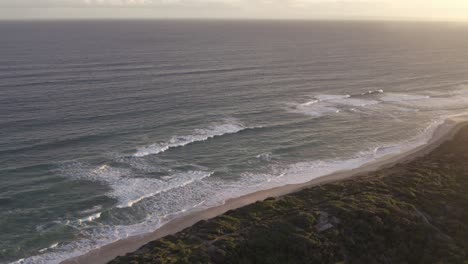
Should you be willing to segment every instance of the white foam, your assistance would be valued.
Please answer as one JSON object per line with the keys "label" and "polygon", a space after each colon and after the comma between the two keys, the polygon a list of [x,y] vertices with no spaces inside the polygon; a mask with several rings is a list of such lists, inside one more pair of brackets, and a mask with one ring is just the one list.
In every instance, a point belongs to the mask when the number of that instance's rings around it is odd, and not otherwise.
{"label": "white foam", "polygon": [[239,122],[233,122],[217,125],[213,125],[205,129],[196,129],[191,135],[181,136],[174,136],[166,142],[158,143],[153,144],[139,148],[133,156],[136,157],[145,157],[145,156],[158,154],[166,151],[172,148],[181,147],[196,142],[205,141],[209,139],[227,134],[231,134],[239,132],[247,128]]}
{"label": "white foam", "polygon": [[380,90],[370,90],[366,92],[360,94],[362,95],[366,95],[378,93],[384,93],[384,90],[382,89],[378,89]]}
{"label": "white foam", "polygon": [[325,94],[321,95],[314,96],[317,100],[322,101],[327,101],[338,100],[342,99],[349,98],[352,96],[350,95],[334,95]]}
{"label": "white foam", "polygon": [[132,200],[130,200],[125,204],[117,206],[120,208],[127,207],[131,207],[135,204],[147,198],[152,197],[158,194],[168,192],[174,189],[184,187],[190,185],[196,181],[200,181],[212,175],[212,173],[202,172],[191,172],[187,173],[183,173],[173,177],[167,181],[158,181],[155,187],[155,191],[142,195]]}
{"label": "white foam", "polygon": [[50,246],[46,248],[42,249],[37,252],[42,253],[43,253],[49,250],[53,249],[57,247],[59,243],[54,243],[56,244],[53,244]]}
{"label": "white foam", "polygon": [[363,108],[372,106],[381,103],[381,101],[353,97],[350,95],[333,95],[325,94],[323,95],[318,95],[314,96],[314,100],[304,103],[300,104],[295,107],[294,112],[296,112],[315,117],[319,117],[330,114],[338,114],[344,109],[351,107],[359,107]]}
{"label": "white foam", "polygon": [[268,162],[271,161],[272,157],[271,158],[272,154],[271,152],[266,152],[268,153],[263,153],[256,156],[256,158],[261,160],[264,161]]}
{"label": "white foam", "polygon": [[305,106],[310,106],[311,105],[319,102],[319,100],[311,100],[311,101],[301,104],[300,106],[307,107]]}
{"label": "white foam", "polygon": [[385,102],[405,102],[410,101],[425,100],[431,98],[430,96],[426,95],[409,94],[393,93],[388,93],[383,96],[379,99]]}
{"label": "white foam", "polygon": [[[314,99],[305,103],[297,104],[293,111],[299,113],[315,117],[319,117],[327,115],[340,113],[344,110],[345,111],[360,113],[377,110],[381,111],[390,110],[396,110],[400,112],[417,112],[423,110],[447,110],[459,108],[468,107],[468,89],[462,85],[453,90],[444,92],[437,91],[427,91],[424,93],[388,93],[383,90],[377,90],[365,92],[360,95],[334,95],[326,94],[314,96]],[[371,98],[364,95],[377,94]]]}
{"label": "white foam", "polygon": [[429,91],[426,93],[431,95],[399,94],[392,94],[384,96],[380,99],[387,103],[392,104],[398,105],[419,110],[429,110],[442,111],[454,109],[464,108],[468,108],[468,91],[461,88],[457,88],[459,89],[444,92],[436,91]]}
{"label": "white foam", "polygon": [[[463,85],[458,87],[454,90],[442,92],[438,91],[427,91],[423,93],[388,93],[381,90],[368,91],[359,95],[349,96],[351,95],[331,95],[327,94],[314,96],[314,100],[304,103],[295,105],[294,112],[316,117],[327,115],[340,113],[344,111],[359,113],[372,113],[372,111],[386,111],[411,112],[438,110],[442,111],[447,110],[468,107],[468,89]],[[366,97],[371,94],[377,94],[372,97]]]}
{"label": "white foam", "polygon": [[91,222],[99,218],[100,218],[102,213],[100,212],[78,220],[79,223],[81,224],[85,222]]}
{"label": "white foam", "polygon": [[468,95],[468,85],[459,85],[456,89],[450,92],[450,95]]}
{"label": "white foam", "polygon": [[76,163],[62,168],[64,174],[73,178],[83,180],[89,180],[97,182],[103,182],[112,189],[107,195],[118,200],[118,208],[130,207],[146,198],[153,196],[162,192],[166,192],[179,187],[189,185],[195,181],[204,179],[212,175],[212,172],[192,171],[174,174],[165,180],[154,178],[132,177],[132,170],[112,167],[108,165],[102,165],[95,169],[86,165],[79,163]]}
{"label": "white foam", "polygon": [[330,105],[326,104],[312,104],[314,105],[303,106],[305,105],[300,105],[300,106],[296,108],[294,112],[296,112],[314,117],[320,117],[329,114],[334,113],[338,113],[339,109]]}
{"label": "white foam", "polygon": [[347,99],[336,100],[332,100],[329,102],[332,102],[338,105],[352,106],[357,107],[364,107],[374,105],[381,103],[381,102],[376,100],[372,100],[357,98],[345,98]]}

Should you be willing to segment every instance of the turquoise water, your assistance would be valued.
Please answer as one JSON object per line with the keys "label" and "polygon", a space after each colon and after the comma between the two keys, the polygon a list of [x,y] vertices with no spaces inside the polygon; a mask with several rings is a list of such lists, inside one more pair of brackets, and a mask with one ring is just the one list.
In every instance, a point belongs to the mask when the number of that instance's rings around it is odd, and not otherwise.
{"label": "turquoise water", "polygon": [[290,183],[302,183],[338,170],[355,168],[369,161],[424,144],[446,116],[466,112],[468,105],[468,24],[365,22],[271,22],[169,21],[114,21],[110,22],[0,22],[0,44],[0,230],[0,263],[54,263],[128,236],[149,232],[177,216],[223,203],[226,199]]}

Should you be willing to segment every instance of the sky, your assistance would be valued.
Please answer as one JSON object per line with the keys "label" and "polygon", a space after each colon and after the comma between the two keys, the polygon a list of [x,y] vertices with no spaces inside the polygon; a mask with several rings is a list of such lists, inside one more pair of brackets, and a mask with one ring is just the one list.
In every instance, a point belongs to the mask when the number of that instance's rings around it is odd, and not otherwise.
{"label": "sky", "polygon": [[217,19],[365,19],[426,20],[468,20],[468,0],[0,0],[0,19],[107,19],[131,18],[144,19],[186,18]]}

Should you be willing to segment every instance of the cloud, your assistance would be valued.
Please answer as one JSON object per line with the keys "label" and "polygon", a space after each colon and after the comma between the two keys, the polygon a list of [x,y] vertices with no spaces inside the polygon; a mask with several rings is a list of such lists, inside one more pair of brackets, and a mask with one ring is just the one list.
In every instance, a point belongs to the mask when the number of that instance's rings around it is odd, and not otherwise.
{"label": "cloud", "polygon": [[152,1],[150,0],[83,0],[84,4],[87,5],[98,5],[117,6],[124,6],[128,5],[132,6],[137,5],[147,5],[152,3]]}
{"label": "cloud", "polygon": [[132,18],[275,18],[346,18],[446,18],[457,18],[468,19],[468,0],[329,0],[0,0],[0,18],[31,17],[44,17],[50,15],[56,17],[72,18],[105,17],[117,18],[121,17]]}
{"label": "cloud", "polygon": [[165,6],[169,7],[192,6],[214,6],[265,7],[276,7],[299,8],[319,4],[330,4],[339,5],[348,2],[359,2],[359,0],[348,1],[344,0],[339,1],[333,0],[0,0],[0,7],[20,7],[24,8],[45,7],[55,8],[60,7],[111,7],[134,6],[150,7],[153,6],[158,7]]}
{"label": "cloud", "polygon": [[0,0],[0,7],[19,8],[26,8],[47,7],[51,8],[68,7],[111,7],[134,6],[142,6],[146,7],[157,6],[168,6],[201,5],[217,5],[221,4],[223,5],[241,2],[237,0]]}
{"label": "cloud", "polygon": [[43,8],[52,7],[50,8],[59,7],[74,7],[81,6],[85,3],[84,2],[83,0],[0,0],[0,7],[9,8]]}

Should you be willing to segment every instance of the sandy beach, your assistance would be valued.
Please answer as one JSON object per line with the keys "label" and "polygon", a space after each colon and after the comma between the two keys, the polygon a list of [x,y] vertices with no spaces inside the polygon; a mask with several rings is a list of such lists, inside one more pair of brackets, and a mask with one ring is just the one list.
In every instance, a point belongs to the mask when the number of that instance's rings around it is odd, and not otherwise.
{"label": "sandy beach", "polygon": [[288,185],[272,189],[257,192],[237,198],[228,200],[222,205],[204,210],[189,213],[168,223],[155,231],[144,235],[127,238],[94,250],[84,255],[63,262],[61,263],[68,264],[72,263],[79,264],[95,264],[106,263],[118,256],[122,256],[137,249],[150,242],[158,239],[181,231],[191,226],[200,221],[210,219],[223,214],[228,211],[242,207],[272,197],[277,197],[296,192],[312,186],[321,185],[342,180],[365,173],[375,171],[384,168],[391,167],[399,163],[403,163],[408,162],[418,157],[425,155],[444,142],[450,139],[462,128],[467,125],[468,116],[463,115],[448,118],[448,119],[436,129],[432,137],[428,143],[404,153],[387,156],[383,158],[367,164],[357,169],[346,171],[341,171],[312,180],[306,183],[293,185]]}

